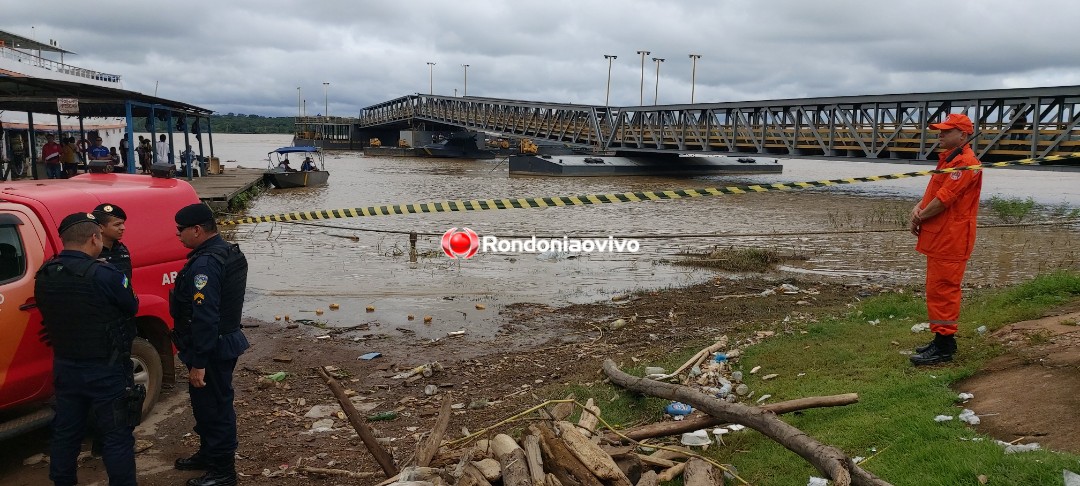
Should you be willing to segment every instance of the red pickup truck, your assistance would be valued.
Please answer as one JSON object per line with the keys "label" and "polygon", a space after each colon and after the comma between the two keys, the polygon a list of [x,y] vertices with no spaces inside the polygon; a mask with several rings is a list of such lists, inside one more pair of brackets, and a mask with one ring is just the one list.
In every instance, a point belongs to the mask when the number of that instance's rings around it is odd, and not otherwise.
{"label": "red pickup truck", "polygon": [[41,315],[34,301],[34,277],[41,264],[64,248],[56,231],[60,221],[71,213],[91,210],[100,203],[111,203],[122,207],[128,216],[123,241],[132,254],[133,288],[141,301],[136,320],[138,332],[132,351],[136,381],[147,387],[144,414],[150,410],[159,396],[163,382],[174,378],[174,350],[169,336],[173,323],[168,310],[168,293],[189,252],[177,240],[173,215],[182,207],[200,201],[192,187],[182,180],[123,174],[85,174],[66,180],[0,182],[0,440],[48,423],[52,416],[51,407],[45,406],[52,395],[52,349],[40,341]]}

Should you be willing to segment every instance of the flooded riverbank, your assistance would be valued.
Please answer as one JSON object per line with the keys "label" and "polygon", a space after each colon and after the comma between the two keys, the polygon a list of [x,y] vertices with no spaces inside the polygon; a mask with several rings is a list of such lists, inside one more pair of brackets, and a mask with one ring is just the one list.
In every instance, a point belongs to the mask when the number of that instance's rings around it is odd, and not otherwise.
{"label": "flooded riverbank", "polygon": [[[924,259],[913,250],[914,238],[902,230],[903,219],[926,185],[926,177],[823,189],[592,206],[371,217],[333,220],[307,225],[280,223],[241,226],[232,236],[242,243],[251,263],[247,316],[272,321],[275,316],[314,319],[332,327],[368,324],[370,335],[407,332],[434,339],[462,329],[479,338],[495,334],[494,316],[506,303],[525,302],[560,305],[606,299],[616,294],[700,283],[716,276],[717,272],[671,264],[680,251],[702,251],[715,246],[760,247],[802,257],[781,267],[780,273],[808,275],[844,282],[919,283],[923,277]],[[703,187],[747,183],[784,182],[917,171],[918,166],[864,162],[780,160],[786,171],[780,175],[729,178],[705,177],[686,179],[659,177],[587,178],[508,178],[504,161],[364,157],[358,153],[330,153],[326,163],[332,175],[328,187],[266,192],[253,203],[247,214],[256,215],[295,211],[463,199],[554,196]],[[1003,285],[1055,268],[1077,268],[1077,225],[994,228],[982,229],[966,280],[969,285]],[[482,235],[538,237],[623,236],[640,238],[639,253],[575,254],[480,253],[468,260],[451,260],[441,253],[438,237],[451,228],[467,227]],[[1023,170],[987,170],[984,197],[1031,197],[1041,205],[1080,206],[1080,174]],[[260,167],[266,152],[289,142],[286,136],[232,136],[220,141],[218,152],[246,167]],[[418,263],[409,264],[407,232],[420,232]],[[316,316],[314,309],[328,309],[333,302],[343,309]],[[979,220],[985,224],[998,222],[985,208]],[[433,316],[430,325],[423,324],[423,316]],[[852,232],[863,230],[897,230],[889,232]]]}

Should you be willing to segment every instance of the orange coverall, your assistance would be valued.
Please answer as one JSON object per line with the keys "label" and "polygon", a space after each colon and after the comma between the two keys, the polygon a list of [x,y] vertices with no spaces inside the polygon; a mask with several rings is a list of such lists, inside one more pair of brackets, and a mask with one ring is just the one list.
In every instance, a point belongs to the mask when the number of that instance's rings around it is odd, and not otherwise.
{"label": "orange coverall", "polygon": [[[976,232],[976,219],[978,211],[982,184],[982,170],[932,175],[919,206],[923,210],[936,197],[946,208],[943,212],[922,222],[920,226],[916,250],[927,256],[926,302],[931,332],[947,336],[956,333],[961,301],[961,284],[966,265],[974,247]],[[938,169],[976,165],[981,165],[969,145],[965,145],[961,153],[950,161],[946,160],[955,150],[946,150],[939,154]]]}

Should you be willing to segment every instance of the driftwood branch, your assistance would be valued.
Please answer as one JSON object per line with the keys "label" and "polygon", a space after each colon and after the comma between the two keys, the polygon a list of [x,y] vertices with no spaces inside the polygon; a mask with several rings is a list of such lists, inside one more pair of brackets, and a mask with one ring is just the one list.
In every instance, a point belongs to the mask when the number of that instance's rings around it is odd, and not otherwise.
{"label": "driftwood branch", "polygon": [[539,437],[544,462],[564,486],[602,486],[601,481],[584,466],[570,450],[566,443],[559,439],[550,425],[541,422],[529,426],[530,430]]}
{"label": "driftwood branch", "polygon": [[782,421],[772,412],[755,407],[728,403],[684,386],[665,383],[633,376],[622,372],[612,360],[606,358],[602,367],[613,383],[633,391],[672,400],[688,404],[712,416],[727,422],[742,424],[755,430],[772,439],[805,459],[820,472],[839,486],[885,486],[890,484],[859,467],[839,449],[819,442],[797,428]]}
{"label": "driftwood branch", "polygon": [[314,467],[306,466],[298,466],[297,471],[302,473],[332,476],[344,476],[352,478],[368,479],[377,476],[379,473],[371,472],[356,472],[345,470]]}
{"label": "driftwood branch", "polygon": [[374,457],[388,478],[397,475],[399,471],[395,465],[392,456],[378,443],[371,430],[364,421],[346,394],[344,389],[340,383],[328,374],[324,368],[320,366],[316,369],[326,382],[338,401],[351,424],[369,451]]}
{"label": "driftwood branch", "polygon": [[514,439],[504,434],[497,434],[491,441],[491,446],[494,454],[498,460],[502,470],[503,486],[531,486],[532,482],[529,471],[524,450],[518,445]]}
{"label": "driftwood branch", "polygon": [[422,467],[428,466],[440,447],[444,435],[448,425],[451,414],[451,395],[448,393],[442,397],[442,405],[435,425],[430,435],[417,452],[415,461],[415,465]]}
{"label": "driftwood branch", "polygon": [[[680,421],[654,423],[620,431],[621,434],[633,440],[639,441],[651,438],[675,435],[727,424],[728,421],[707,415],[696,415]],[[803,398],[765,405],[760,408],[774,413],[778,415],[811,408],[818,408],[849,405],[858,402],[858,394],[854,393],[835,395]],[[613,433],[609,432],[604,436],[607,440],[618,442],[624,439]]]}

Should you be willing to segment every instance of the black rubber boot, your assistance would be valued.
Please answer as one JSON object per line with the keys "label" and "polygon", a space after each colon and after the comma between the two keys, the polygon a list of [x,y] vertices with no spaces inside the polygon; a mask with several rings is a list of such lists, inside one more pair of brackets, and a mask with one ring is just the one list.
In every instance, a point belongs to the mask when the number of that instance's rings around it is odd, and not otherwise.
{"label": "black rubber boot", "polygon": [[916,366],[929,365],[951,361],[957,348],[955,337],[951,335],[947,336],[936,334],[934,340],[921,352],[910,357],[911,363]]}
{"label": "black rubber boot", "polygon": [[194,478],[187,481],[187,486],[233,486],[237,484],[237,475],[235,469],[235,458],[231,456],[224,458],[215,458],[212,462],[211,467],[206,474],[198,478]]}
{"label": "black rubber boot", "polygon": [[175,469],[187,471],[196,470],[209,470],[212,465],[208,459],[200,453],[202,452],[198,452],[187,458],[181,458],[176,460],[174,464]]}

